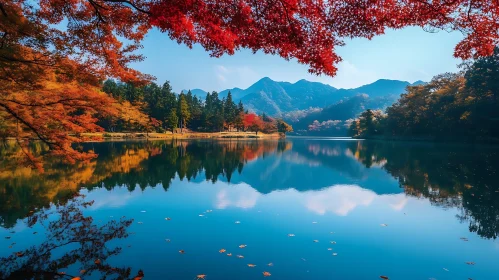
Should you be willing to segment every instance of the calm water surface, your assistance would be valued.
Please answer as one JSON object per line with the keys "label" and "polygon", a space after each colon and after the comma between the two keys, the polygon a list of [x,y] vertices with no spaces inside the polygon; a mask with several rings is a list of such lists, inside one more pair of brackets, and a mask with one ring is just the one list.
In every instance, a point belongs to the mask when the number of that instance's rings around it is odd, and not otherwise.
{"label": "calm water surface", "polygon": [[[0,151],[0,278],[23,279],[32,277],[50,279],[60,276],[67,279],[78,276],[84,279],[121,279],[144,275],[144,279],[197,279],[198,274],[206,279],[263,279],[263,272],[271,273],[268,279],[379,279],[382,275],[394,279],[499,279],[499,148],[476,146],[378,142],[350,140],[292,138],[281,141],[201,141],[92,143],[85,146],[99,154],[99,158],[87,164],[67,165],[55,160],[47,160],[43,175],[18,165],[19,151],[9,144]],[[32,147],[42,153],[43,147]]]}

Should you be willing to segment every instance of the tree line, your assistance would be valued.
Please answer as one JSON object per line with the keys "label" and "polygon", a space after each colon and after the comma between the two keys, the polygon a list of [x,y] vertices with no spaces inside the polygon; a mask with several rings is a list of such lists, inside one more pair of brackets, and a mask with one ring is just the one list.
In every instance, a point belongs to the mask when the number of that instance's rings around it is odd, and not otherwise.
{"label": "tree line", "polygon": [[208,92],[204,100],[193,94],[190,90],[186,93],[182,92],[178,95],[174,93],[168,81],[161,86],[151,83],[141,87],[137,87],[130,83],[125,83],[109,79],[102,84],[102,90],[119,102],[129,104],[144,116],[140,117],[131,115],[118,117],[112,116],[100,118],[102,119],[97,123],[109,132],[126,131],[184,132],[185,129],[202,132],[235,131],[251,131],[257,134],[261,131],[266,133],[281,132],[285,133],[292,131],[292,127],[281,119],[275,119],[265,115],[257,115],[247,111],[241,101],[237,104],[233,100],[230,90],[225,98],[221,99],[216,91]]}
{"label": "tree line", "polygon": [[427,84],[408,87],[406,93],[402,94],[399,100],[384,112],[377,110],[365,110],[350,126],[350,134],[354,136],[370,137],[374,136],[391,137],[408,137],[438,139],[461,139],[467,141],[490,141],[499,139],[499,48],[496,48],[493,56],[480,58],[464,65],[463,71],[456,73],[447,73],[436,76]]}

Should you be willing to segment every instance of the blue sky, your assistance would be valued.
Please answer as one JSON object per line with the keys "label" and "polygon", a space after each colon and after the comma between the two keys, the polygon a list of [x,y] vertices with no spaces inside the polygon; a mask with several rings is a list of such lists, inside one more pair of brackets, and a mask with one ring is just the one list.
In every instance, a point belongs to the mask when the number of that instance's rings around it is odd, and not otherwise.
{"label": "blue sky", "polygon": [[242,50],[231,56],[226,55],[221,58],[211,58],[207,52],[200,46],[195,46],[191,49],[184,45],[180,45],[169,39],[168,34],[163,34],[156,30],[151,31],[143,42],[144,48],[140,51],[147,57],[144,61],[131,65],[142,72],[154,75],[159,83],[169,80],[176,93],[183,89],[200,88],[209,91],[238,87],[245,89],[262,77],[269,77],[273,80],[295,82],[301,79],[321,82],[340,88],[351,88],[370,83],[382,78],[402,80],[413,82],[417,80],[429,81],[434,75],[446,72],[454,72],[458,70],[457,66],[461,61],[452,57],[454,46],[462,39],[462,34],[457,32],[449,33],[442,31],[435,33],[428,33],[419,28],[412,27],[401,30],[388,30],[385,35],[376,37],[372,40],[362,39],[346,40],[346,45],[337,50],[343,60],[335,77],[309,75],[307,66],[299,64],[295,60],[287,61],[278,56],[266,55],[262,53],[253,54],[247,50]]}

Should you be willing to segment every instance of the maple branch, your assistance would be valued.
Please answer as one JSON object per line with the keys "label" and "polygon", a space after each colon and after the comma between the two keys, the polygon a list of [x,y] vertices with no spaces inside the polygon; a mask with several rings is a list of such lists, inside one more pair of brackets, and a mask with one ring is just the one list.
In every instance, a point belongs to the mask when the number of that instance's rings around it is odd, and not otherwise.
{"label": "maple branch", "polygon": [[124,3],[128,4],[134,8],[138,11],[144,13],[148,15],[152,15],[152,13],[141,8],[140,8],[130,1],[124,0],[102,0],[105,2],[120,3]]}
{"label": "maple branch", "polygon": [[8,16],[4,8],[2,3],[0,3],[0,10],[5,17],[7,17]]}
{"label": "maple branch", "polygon": [[3,99],[3,101],[14,103],[22,106],[39,107],[49,106],[62,103],[65,103],[69,101],[88,101],[87,99],[79,98],[68,98],[66,99],[60,99],[60,100],[47,103],[39,104],[31,104],[23,103],[19,101],[10,99]]}

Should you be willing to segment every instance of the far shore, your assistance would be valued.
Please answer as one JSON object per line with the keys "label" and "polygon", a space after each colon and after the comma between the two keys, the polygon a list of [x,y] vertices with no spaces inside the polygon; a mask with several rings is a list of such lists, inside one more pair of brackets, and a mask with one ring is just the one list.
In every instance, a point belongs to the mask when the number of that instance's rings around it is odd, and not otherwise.
{"label": "far shore", "polygon": [[81,136],[95,138],[100,138],[104,140],[114,140],[137,139],[159,140],[170,139],[278,139],[285,138],[285,134],[281,133],[270,133],[268,134],[260,132],[257,133],[253,132],[195,132],[173,133],[170,132],[162,133],[128,132],[119,133],[115,132],[103,132],[99,133],[82,133]]}

